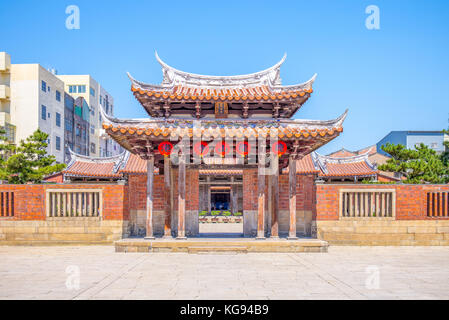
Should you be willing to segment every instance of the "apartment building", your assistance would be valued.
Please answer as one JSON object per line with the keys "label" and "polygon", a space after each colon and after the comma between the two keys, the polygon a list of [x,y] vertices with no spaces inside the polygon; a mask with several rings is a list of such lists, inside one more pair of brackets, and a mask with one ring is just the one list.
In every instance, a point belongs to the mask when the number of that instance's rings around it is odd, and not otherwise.
{"label": "apartment building", "polygon": [[64,162],[68,163],[71,159],[70,149],[71,150],[80,155],[90,155],[90,142],[89,138],[90,124],[90,109],[86,101],[82,97],[74,98],[65,92],[64,97],[65,112],[64,110],[64,123],[65,133],[64,138],[65,142],[64,155]]}
{"label": "apartment building", "polygon": [[99,111],[100,103],[108,115],[113,115],[114,101],[111,95],[94,79],[89,75],[57,75],[56,71],[50,71],[37,64],[11,64],[11,57],[5,52],[0,52],[0,126],[6,129],[6,133],[11,143],[18,143],[32,134],[38,128],[49,135],[47,152],[55,156],[58,163],[66,162],[70,160],[69,148],[79,154],[100,157],[110,156],[118,154],[122,151],[121,147],[104,133],[101,127],[102,121]]}
{"label": "apartment building", "polygon": [[9,55],[4,52],[0,52],[0,126],[5,129],[7,138],[10,143],[15,143],[15,126],[11,122],[11,115],[10,111],[11,107],[11,82],[11,59]]}
{"label": "apartment building", "polygon": [[55,75],[38,64],[11,64],[10,83],[11,87],[10,106],[10,113],[11,123],[16,126],[15,135],[15,139],[16,143],[27,138],[35,131],[39,129],[49,135],[48,142],[47,152],[55,156],[58,163],[64,163],[64,84],[62,80],[58,79]]}
{"label": "apartment building", "polygon": [[121,148],[106,135],[102,134],[103,130],[101,130],[102,121],[98,106],[102,105],[106,113],[113,116],[114,99],[94,78],[89,75],[58,75],[58,78],[62,80],[65,84],[65,91],[74,98],[82,97],[90,108],[90,120],[89,139],[90,143],[89,150],[89,155],[96,157],[104,157],[116,155],[121,152]]}

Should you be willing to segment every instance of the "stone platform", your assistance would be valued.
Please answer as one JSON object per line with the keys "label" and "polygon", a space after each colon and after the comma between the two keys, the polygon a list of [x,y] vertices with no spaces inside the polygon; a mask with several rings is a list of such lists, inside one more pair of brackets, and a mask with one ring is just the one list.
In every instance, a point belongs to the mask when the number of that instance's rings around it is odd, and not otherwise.
{"label": "stone platform", "polygon": [[121,240],[115,242],[115,252],[180,252],[196,254],[201,253],[220,253],[231,254],[257,252],[284,252],[288,253],[299,252],[328,252],[328,242],[316,239],[300,239],[296,240],[278,239],[272,239],[258,240],[251,238],[221,238],[199,237],[197,238],[188,238],[187,240],[165,239],[148,240],[141,238],[129,238]]}

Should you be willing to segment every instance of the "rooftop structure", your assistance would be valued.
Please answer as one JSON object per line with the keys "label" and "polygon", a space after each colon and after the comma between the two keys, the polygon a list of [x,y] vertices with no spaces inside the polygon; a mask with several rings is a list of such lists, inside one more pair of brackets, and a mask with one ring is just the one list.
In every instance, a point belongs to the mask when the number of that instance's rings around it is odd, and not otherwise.
{"label": "rooftop structure", "polygon": [[376,167],[369,159],[369,153],[359,155],[339,156],[328,156],[322,155],[316,152],[313,152],[297,162],[297,174],[315,174],[319,177],[329,180],[336,179],[349,179],[352,181],[365,178],[376,178],[378,172]]}
{"label": "rooftop structure", "polygon": [[280,67],[286,59],[286,55],[275,65],[265,70],[250,74],[233,76],[215,76],[201,75],[180,71],[163,62],[156,53],[156,58],[162,67],[163,79],[161,84],[149,84],[136,80],[130,75],[134,95],[152,117],[191,116],[198,118],[213,116],[217,118],[232,118],[236,117],[247,118],[256,117],[291,118],[308,99],[313,91],[312,86],[316,78],[316,74],[309,80],[300,84],[285,86],[281,84]]}

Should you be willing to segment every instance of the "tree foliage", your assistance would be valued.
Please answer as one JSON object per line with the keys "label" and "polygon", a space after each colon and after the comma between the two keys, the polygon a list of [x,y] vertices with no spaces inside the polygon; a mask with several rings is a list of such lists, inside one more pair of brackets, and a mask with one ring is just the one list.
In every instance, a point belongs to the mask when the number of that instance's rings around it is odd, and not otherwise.
{"label": "tree foliage", "polygon": [[447,158],[445,161],[445,154],[438,154],[433,150],[423,144],[417,145],[415,150],[407,149],[406,146],[388,143],[380,148],[391,156],[391,157],[386,163],[378,167],[379,170],[391,172],[398,172],[405,178],[404,182],[413,184],[428,183],[434,183],[436,184],[449,182],[449,168],[447,162]]}
{"label": "tree foliage", "polygon": [[[40,183],[45,176],[61,171],[65,168],[65,164],[60,164],[56,163],[56,158],[52,155],[47,154],[46,149],[48,145],[47,143],[48,135],[38,129],[30,136],[26,140],[22,140],[18,146],[7,143],[4,131],[0,131],[0,153],[3,155],[0,163],[0,179],[12,184]],[[8,153],[9,157],[6,156]]]}

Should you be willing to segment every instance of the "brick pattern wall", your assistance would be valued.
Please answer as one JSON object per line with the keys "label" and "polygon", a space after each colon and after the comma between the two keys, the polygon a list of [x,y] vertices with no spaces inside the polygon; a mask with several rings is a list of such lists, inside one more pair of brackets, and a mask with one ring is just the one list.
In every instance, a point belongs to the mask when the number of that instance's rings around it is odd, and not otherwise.
{"label": "brick pattern wall", "polygon": [[197,169],[193,170],[187,170],[186,173],[186,210],[191,210],[198,211],[199,205],[199,171],[200,170]]}
{"label": "brick pattern wall", "polygon": [[56,189],[103,189],[103,220],[128,220],[129,212],[128,186],[124,185],[108,184],[53,184],[51,185],[0,185],[0,191],[5,191],[14,192],[14,208],[15,214],[13,218],[6,218],[16,220],[46,220],[46,206],[45,202],[47,190]]}
{"label": "brick pattern wall", "polygon": [[243,170],[243,190],[244,194],[243,201],[243,210],[257,210],[258,197],[257,192],[258,184],[257,173],[257,169],[253,168]]}
{"label": "brick pattern wall", "polygon": [[339,189],[393,189],[396,193],[396,220],[420,220],[449,219],[441,217],[427,217],[427,192],[449,191],[449,185],[361,185],[342,185],[320,184],[316,186],[316,204],[317,220],[339,220]]}
{"label": "brick pattern wall", "polygon": [[[313,211],[314,206],[316,197],[315,194],[315,189],[314,176],[297,175],[296,184],[296,192],[297,196],[296,201],[296,206],[298,211]],[[280,210],[289,210],[289,180],[288,175],[279,175],[279,202]]]}
{"label": "brick pattern wall", "polygon": [[[146,175],[130,175],[128,179],[129,192],[130,210],[146,210]],[[154,178],[153,193],[154,191],[153,202],[153,206],[154,210],[164,210],[164,179],[163,175],[155,175]]]}

